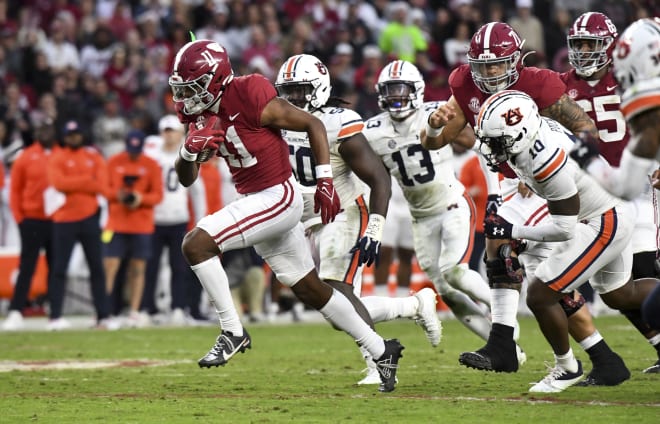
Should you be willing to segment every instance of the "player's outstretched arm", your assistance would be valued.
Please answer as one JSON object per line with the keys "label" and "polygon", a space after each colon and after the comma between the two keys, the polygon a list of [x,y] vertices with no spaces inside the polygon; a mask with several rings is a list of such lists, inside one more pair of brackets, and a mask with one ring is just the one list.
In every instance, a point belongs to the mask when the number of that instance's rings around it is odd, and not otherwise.
{"label": "player's outstretched arm", "polygon": [[456,101],[452,95],[447,103],[443,104],[430,114],[425,128],[421,130],[420,137],[421,143],[426,149],[433,150],[438,150],[456,139],[467,124],[467,121]]}

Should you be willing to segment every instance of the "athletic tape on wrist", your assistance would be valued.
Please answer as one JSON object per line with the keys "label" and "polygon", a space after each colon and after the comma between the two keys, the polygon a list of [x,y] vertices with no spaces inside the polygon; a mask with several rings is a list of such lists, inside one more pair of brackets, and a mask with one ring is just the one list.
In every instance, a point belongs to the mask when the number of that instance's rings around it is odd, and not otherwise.
{"label": "athletic tape on wrist", "polygon": [[385,217],[377,214],[370,214],[367,226],[364,235],[371,238],[371,239],[381,241],[385,222]]}
{"label": "athletic tape on wrist", "polygon": [[198,155],[194,153],[188,152],[184,145],[182,145],[179,152],[180,157],[184,160],[188,162],[193,162],[197,160]]}
{"label": "athletic tape on wrist", "polygon": [[444,128],[444,126],[437,128],[431,127],[429,123],[427,121],[426,128],[426,136],[429,137],[438,137],[442,132]]}

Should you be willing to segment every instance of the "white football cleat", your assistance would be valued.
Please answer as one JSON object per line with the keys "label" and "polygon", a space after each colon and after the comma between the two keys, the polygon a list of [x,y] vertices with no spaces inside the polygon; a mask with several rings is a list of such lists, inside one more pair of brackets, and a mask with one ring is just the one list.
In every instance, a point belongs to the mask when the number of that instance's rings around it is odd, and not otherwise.
{"label": "white football cleat", "polygon": [[442,325],[438,317],[436,310],[437,296],[434,290],[427,287],[415,293],[414,296],[418,299],[419,304],[415,321],[423,328],[427,338],[433,347],[435,347],[440,343],[442,335]]}
{"label": "white football cleat", "polygon": [[561,392],[580,381],[584,377],[581,362],[577,359],[578,369],[576,372],[569,372],[559,365],[551,367],[547,364],[550,372],[544,379],[537,383],[529,383],[534,385],[528,391],[532,393],[556,393]]}
{"label": "white football cleat", "polygon": [[15,310],[11,310],[8,314],[6,319],[2,322],[2,330],[7,331],[16,331],[22,329],[24,325],[23,317],[20,311]]}
{"label": "white football cleat", "polygon": [[69,329],[71,328],[71,325],[69,321],[63,318],[58,318],[56,319],[52,319],[47,323],[46,328],[48,331],[59,331]]}

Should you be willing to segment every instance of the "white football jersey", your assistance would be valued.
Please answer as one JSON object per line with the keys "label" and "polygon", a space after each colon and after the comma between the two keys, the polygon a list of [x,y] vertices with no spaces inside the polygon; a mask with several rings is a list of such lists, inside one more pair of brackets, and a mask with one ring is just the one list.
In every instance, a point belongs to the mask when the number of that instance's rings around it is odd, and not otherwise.
{"label": "white football jersey", "polygon": [[[365,185],[351,170],[339,153],[339,146],[342,141],[362,131],[364,126],[364,122],[359,114],[352,110],[340,107],[325,107],[312,113],[322,121],[326,129],[330,152],[330,164],[332,168],[334,186],[339,196],[342,205],[352,204],[365,190]],[[294,175],[300,186],[304,201],[304,209],[302,221],[307,226],[321,221],[319,215],[314,213],[314,196],[316,189],[316,181],[314,171],[315,164],[307,133],[283,130],[282,134],[289,146],[289,156]]]}
{"label": "white football jersey", "polygon": [[612,195],[603,188],[588,174],[581,170],[577,164],[570,158],[568,153],[574,144],[574,135],[559,123],[550,119],[544,118],[534,143],[528,150],[521,153],[508,162],[521,180],[531,188],[537,194],[549,201],[553,201],[566,199],[578,193],[580,198],[580,207],[578,220],[589,219],[600,215],[619,204],[621,200]]}
{"label": "white football jersey", "polygon": [[179,181],[174,166],[175,161],[178,155],[178,149],[171,151],[165,151],[161,149],[150,149],[147,154],[157,161],[161,167],[163,182],[163,198],[161,202],[155,206],[154,211],[155,221],[156,225],[168,225],[184,223],[189,221],[190,217],[188,202],[188,195],[190,194],[196,221],[206,215],[206,200],[203,182],[200,177],[188,188],[184,187]]}
{"label": "white football jersey", "polygon": [[446,210],[460,199],[464,191],[464,187],[455,176],[452,150],[450,145],[437,150],[427,150],[421,145],[419,134],[426,125],[428,117],[442,102],[425,102],[422,108],[402,122],[393,121],[387,112],[380,113],[367,121],[363,132],[373,149],[381,158],[392,176],[396,178],[408,203],[412,216],[418,218],[433,215]]}

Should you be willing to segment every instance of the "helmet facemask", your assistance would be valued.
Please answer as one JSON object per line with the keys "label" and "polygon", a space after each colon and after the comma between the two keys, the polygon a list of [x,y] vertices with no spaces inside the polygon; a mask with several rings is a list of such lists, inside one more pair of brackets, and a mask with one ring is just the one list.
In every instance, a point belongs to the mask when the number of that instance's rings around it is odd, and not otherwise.
{"label": "helmet facemask", "polygon": [[379,104],[380,108],[387,111],[393,118],[401,120],[409,116],[420,106],[416,104],[415,86],[412,83],[404,81],[386,81],[377,84],[379,96]]}
{"label": "helmet facemask", "polygon": [[[520,52],[516,51],[512,55],[500,58],[496,58],[494,54],[482,55],[477,59],[467,58],[470,65],[472,78],[475,84],[482,91],[490,94],[498,92],[508,88],[518,80],[519,75],[517,67],[520,60]],[[489,74],[490,67],[501,67],[503,72],[501,74],[493,76]]]}
{"label": "helmet facemask", "polygon": [[[604,37],[584,35],[577,36],[567,36],[569,62],[579,76],[588,77],[599,71],[611,63],[611,60],[607,52],[614,42],[614,37]],[[589,48],[584,49],[585,43]]]}
{"label": "helmet facemask", "polygon": [[277,84],[276,87],[278,94],[281,98],[285,99],[297,107],[310,112],[310,104],[314,98],[314,87],[311,82],[293,82],[289,83]]}

